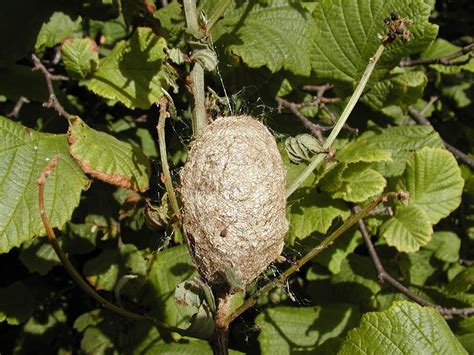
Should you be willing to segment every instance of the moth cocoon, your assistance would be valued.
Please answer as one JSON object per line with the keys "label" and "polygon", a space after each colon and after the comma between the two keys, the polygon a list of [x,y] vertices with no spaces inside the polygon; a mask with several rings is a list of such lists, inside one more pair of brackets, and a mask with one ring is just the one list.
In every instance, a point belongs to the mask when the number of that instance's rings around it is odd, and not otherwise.
{"label": "moth cocoon", "polygon": [[284,242],[284,236],[288,229],[288,222],[285,215],[285,195],[286,169],[283,163],[274,138],[265,126],[250,116],[220,117],[207,127],[193,143],[186,163],[181,172],[181,192],[184,205],[184,227],[187,233],[191,251],[200,274],[211,284],[232,286],[236,279],[241,286],[246,286],[265,270],[270,263],[280,255]]}

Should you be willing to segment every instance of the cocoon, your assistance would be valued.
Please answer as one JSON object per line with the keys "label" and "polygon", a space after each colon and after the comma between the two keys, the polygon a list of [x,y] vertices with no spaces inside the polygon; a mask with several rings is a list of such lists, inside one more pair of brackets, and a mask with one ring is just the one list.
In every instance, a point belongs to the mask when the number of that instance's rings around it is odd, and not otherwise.
{"label": "cocoon", "polygon": [[[187,161],[181,172],[181,192],[184,205],[184,227],[188,235],[191,251],[200,274],[212,285],[232,285],[235,280],[244,287],[257,277],[281,252],[284,242],[284,236],[288,229],[288,222],[285,215],[285,194],[286,172],[274,138],[265,126],[250,116],[219,117],[204,130],[192,145]],[[233,280],[229,280],[230,274]]]}

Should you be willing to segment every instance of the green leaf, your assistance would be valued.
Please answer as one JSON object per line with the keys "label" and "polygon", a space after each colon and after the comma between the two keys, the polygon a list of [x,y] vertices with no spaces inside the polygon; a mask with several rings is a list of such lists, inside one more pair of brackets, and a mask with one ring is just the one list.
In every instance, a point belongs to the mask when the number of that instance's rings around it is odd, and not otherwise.
{"label": "green leaf", "polygon": [[405,108],[412,104],[416,103],[422,96],[425,88],[428,82],[426,75],[421,71],[405,71],[374,84],[370,89],[360,100],[370,107],[375,110],[380,110],[385,107],[391,105],[399,105]]}
{"label": "green leaf", "polygon": [[405,252],[415,252],[422,246],[426,245],[431,239],[433,232],[429,217],[424,210],[415,205],[397,207],[396,214],[383,224],[380,228],[380,235],[386,239],[388,245],[396,247],[398,251]]}
{"label": "green leaf", "polygon": [[20,259],[30,272],[36,272],[41,275],[45,275],[55,266],[60,264],[60,261],[55,252],[51,244],[48,239],[44,238],[36,238],[26,242],[22,245],[20,255]]}
{"label": "green leaf", "polygon": [[37,38],[35,48],[37,51],[49,47],[54,47],[68,37],[74,36],[82,32],[81,24],[82,20],[79,16],[75,21],[71,19],[71,17],[61,12],[55,12],[51,17],[48,22],[43,24]]}
{"label": "green leaf", "polygon": [[410,197],[407,203],[410,206],[416,206],[423,210],[428,216],[432,224],[438,223],[440,219],[446,217],[459,206],[464,183],[462,178],[460,169],[453,155],[445,149],[437,149],[425,148],[420,151],[414,153],[408,162],[405,172],[397,185],[397,189],[409,192]]}
{"label": "green leaf", "polygon": [[342,162],[357,162],[361,161],[370,162],[378,162],[375,169],[387,177],[401,175],[405,168],[405,163],[409,156],[406,152],[418,150],[425,146],[432,147],[444,147],[443,142],[437,133],[429,126],[406,126],[402,127],[394,127],[380,130],[376,132],[368,131],[355,140],[347,144],[336,153],[336,158]]}
{"label": "green leaf", "polygon": [[[84,266],[84,273],[89,283],[94,286],[97,290],[104,290],[111,291],[117,287],[122,277],[131,275],[138,276],[145,276],[147,270],[146,263],[140,252],[133,244],[123,244],[120,249],[105,249],[101,254],[94,258],[87,261]],[[119,289],[115,294],[119,294],[121,290]]]}
{"label": "green leaf", "polygon": [[340,335],[352,327],[359,317],[358,311],[353,307],[346,304],[330,304],[323,307],[285,307],[281,306],[273,308],[268,308],[256,317],[256,323],[260,329],[260,333],[258,339],[260,346],[261,354],[275,354],[314,353],[315,348],[329,339]]}
{"label": "green leaf", "polygon": [[286,241],[291,244],[297,239],[304,239],[316,232],[325,234],[332,224],[333,220],[339,217],[343,219],[347,218],[350,214],[348,207],[341,201],[333,200],[325,193],[318,193],[314,190],[299,189],[294,196],[295,202],[290,205],[288,218],[290,223],[289,231],[286,237]]}
{"label": "green leaf", "polygon": [[379,292],[381,287],[377,280],[377,276],[372,262],[369,257],[363,257],[353,253],[348,256],[341,264],[341,269],[339,273],[331,276],[331,283],[334,287],[335,293],[343,300],[352,304],[359,304],[366,307],[371,297]]}
{"label": "green leaf", "polygon": [[356,230],[352,230],[345,233],[334,242],[331,247],[324,250],[319,254],[316,260],[319,264],[327,267],[333,274],[338,274],[341,270],[341,266],[343,262],[349,254],[353,252],[358,245],[362,243],[362,236],[360,232]]}
{"label": "green leaf", "polygon": [[[355,163],[353,164],[349,164],[340,177],[341,184],[337,189],[330,191],[333,198],[341,198],[349,202],[362,202],[373,196],[381,193],[386,185],[386,181],[380,173],[367,167],[367,164],[363,163]],[[328,189],[327,185],[328,179],[321,181],[320,187],[324,190]],[[333,189],[332,184],[331,184],[329,189]]]}
{"label": "green leaf", "polygon": [[62,227],[71,217],[72,212],[79,203],[82,190],[88,187],[88,179],[70,156],[68,150],[66,135],[40,133],[22,126],[0,115],[0,164],[2,168],[0,172],[0,198],[2,205],[0,212],[0,253],[8,252],[11,248],[19,246],[24,242],[36,236],[44,235],[45,231],[39,213],[37,179],[52,158],[57,155],[59,156],[59,163],[48,178],[45,187],[45,209],[52,227]]}
{"label": "green leaf", "polygon": [[163,69],[163,63],[165,56],[166,43],[164,39],[156,36],[150,28],[139,27],[129,40],[118,42],[110,55],[100,61],[99,70],[95,72],[91,79],[87,84],[88,89],[101,96],[121,103],[130,108],[140,108],[147,109],[163,95],[162,88],[167,86],[167,76]]}
{"label": "green leaf", "polygon": [[85,329],[83,337],[81,341],[81,349],[87,354],[104,354],[111,353],[114,348],[115,348],[113,340],[108,334],[98,327],[90,326]]}
{"label": "green leaf", "polygon": [[370,353],[379,354],[467,354],[448,326],[446,322],[437,311],[429,307],[423,307],[411,302],[402,301],[396,303],[385,312],[373,312],[364,314],[359,326],[349,332],[339,353],[343,355],[366,354]]}
{"label": "green leaf", "polygon": [[79,39],[77,38],[69,38],[64,41],[61,50],[62,58],[67,71],[74,79],[81,79],[85,78],[97,70],[99,64],[98,49],[97,44],[92,39],[88,38]]}
{"label": "green leaf", "polygon": [[34,307],[34,299],[31,292],[26,285],[18,281],[8,286],[0,289],[0,322],[6,322],[11,325],[17,325],[24,322],[32,315]]}
{"label": "green leaf", "polygon": [[169,42],[176,42],[183,39],[183,33],[185,29],[185,21],[181,4],[178,2],[171,2],[165,6],[154,12],[153,16],[160,21],[160,31],[162,31],[163,35],[167,40]]}
{"label": "green leaf", "polygon": [[271,72],[276,72],[282,69],[286,69],[294,74],[308,76],[311,70],[310,55],[313,48],[312,42],[314,23],[310,14],[297,2],[286,0],[275,0],[264,4],[257,2],[245,2],[227,11],[223,19],[217,23],[212,32],[216,45],[224,45],[229,52],[240,57],[249,67],[254,68],[265,66],[269,68]]}
{"label": "green leaf", "polygon": [[152,301],[160,319],[169,324],[186,328],[189,324],[190,317],[195,311],[190,307],[177,307],[175,299],[175,289],[181,282],[191,279],[195,274],[194,266],[192,265],[191,258],[186,246],[182,245],[168,249],[159,253],[151,266],[150,272],[148,277],[153,294]]}
{"label": "green leaf", "polygon": [[286,139],[285,144],[285,148],[288,154],[290,161],[297,164],[303,161],[309,161],[314,154],[322,151],[322,148],[317,139],[312,136],[308,134],[302,134],[295,137],[290,137]]}
{"label": "green leaf", "polygon": [[[428,46],[424,52],[420,55],[420,59],[434,59],[446,56],[457,52],[461,50],[461,47],[455,45],[441,38],[438,38]],[[448,66],[440,64],[433,64],[429,66],[442,74],[454,74],[458,73],[462,70],[474,72],[474,64],[471,58],[469,63],[462,65],[454,65]],[[449,62],[460,62],[465,61],[468,57],[468,53]]]}
{"label": "green leaf", "polygon": [[432,257],[432,251],[422,249],[415,253],[401,254],[398,260],[400,270],[403,275],[404,279],[408,280],[411,285],[423,286],[427,281],[430,278],[439,270],[442,265],[442,262],[433,262]]}
{"label": "green leaf", "polygon": [[436,37],[438,27],[427,22],[431,11],[430,7],[420,0],[402,2],[394,0],[369,0],[362,2],[335,0],[324,0],[319,2],[313,14],[316,23],[314,41],[315,47],[312,58],[312,66],[319,79],[324,80],[346,82],[350,84],[354,84],[359,81],[370,59],[381,43],[377,35],[387,33],[382,20],[395,10],[403,17],[409,17],[414,23],[408,27],[412,34],[412,40],[406,44],[398,39],[386,47],[382,57],[376,67],[371,80],[376,82],[400,62],[401,58],[414,53],[420,52]]}
{"label": "green leaf", "polygon": [[68,131],[68,138],[70,145],[69,151],[85,172],[98,179],[117,186],[142,191],[147,190],[150,171],[150,166],[147,158],[139,148],[129,143],[122,142],[110,135],[93,129],[88,126],[78,117],[73,117],[71,121],[70,127]]}
{"label": "green leaf", "polygon": [[441,231],[433,233],[432,240],[423,248],[434,252],[433,256],[439,260],[450,263],[457,263],[460,257],[461,240],[455,233],[446,231]]}
{"label": "green leaf", "polygon": [[450,293],[460,293],[467,292],[471,287],[474,283],[474,266],[472,266],[467,268],[458,274],[448,285],[446,289]]}
{"label": "green leaf", "polygon": [[[156,354],[160,354],[199,355],[213,354],[212,348],[208,342],[207,342],[194,339],[186,343],[159,343],[151,344],[142,354],[146,354],[151,355]],[[232,350],[230,350],[230,354],[232,354]]]}

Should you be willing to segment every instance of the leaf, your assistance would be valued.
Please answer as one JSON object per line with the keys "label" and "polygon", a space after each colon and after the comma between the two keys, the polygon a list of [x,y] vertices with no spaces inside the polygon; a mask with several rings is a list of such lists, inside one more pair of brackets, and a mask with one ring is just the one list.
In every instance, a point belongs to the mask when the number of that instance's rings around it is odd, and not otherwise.
{"label": "leaf", "polygon": [[403,17],[409,17],[414,23],[407,28],[412,32],[412,40],[407,43],[403,43],[398,39],[386,47],[385,51],[375,69],[371,80],[375,83],[391,69],[397,65],[402,58],[414,53],[421,52],[429,43],[436,38],[438,27],[427,22],[430,15],[431,9],[424,1],[418,0],[406,2],[401,2],[394,0],[371,0],[360,2],[337,0],[323,0],[318,3],[313,14],[316,23],[314,39],[315,48],[311,60],[313,69],[321,80],[346,82],[350,84],[354,84],[359,81],[370,59],[376,51],[380,44],[377,34],[385,34],[386,30],[382,20],[395,10]]}
{"label": "leaf", "polygon": [[347,144],[336,153],[336,158],[342,162],[357,162],[361,161],[370,162],[379,162],[373,168],[378,171],[385,177],[401,175],[405,168],[405,163],[409,156],[406,152],[417,150],[425,146],[432,147],[444,147],[443,143],[438,134],[429,126],[419,126],[414,126],[394,127],[380,130],[376,132],[368,131],[355,140]]}
{"label": "leaf", "polygon": [[192,265],[191,258],[186,246],[182,245],[181,246],[173,247],[159,253],[151,266],[150,272],[148,276],[151,290],[153,292],[152,301],[158,317],[163,321],[171,325],[178,326],[185,328],[189,325],[190,316],[195,312],[190,308],[186,307],[177,307],[175,299],[175,288],[182,282],[190,279],[194,276],[195,272],[194,266]]}
{"label": "leaf", "polygon": [[462,178],[460,169],[453,155],[445,149],[437,149],[425,148],[420,151],[414,153],[407,163],[405,172],[397,184],[397,190],[409,191],[410,197],[407,203],[410,206],[416,206],[425,211],[429,218],[432,224],[438,223],[440,219],[446,217],[459,206],[464,183]]}
{"label": "leaf", "polygon": [[386,239],[388,245],[396,247],[399,252],[415,252],[422,246],[426,245],[431,239],[433,232],[429,217],[424,210],[415,205],[397,207],[396,214],[383,224],[380,228],[380,235]]}
{"label": "leaf", "polygon": [[316,260],[319,264],[327,267],[333,274],[338,274],[341,270],[341,265],[348,255],[352,253],[355,249],[362,241],[362,236],[360,232],[356,230],[351,232],[346,232],[333,243],[330,248],[323,250],[318,256]]}
{"label": "leaf", "polygon": [[74,36],[82,31],[81,24],[82,20],[79,16],[75,21],[71,19],[71,17],[61,12],[55,12],[51,17],[48,22],[43,24],[37,38],[35,46],[35,50],[40,50],[49,47],[53,47],[62,42],[65,38]]}
{"label": "leaf", "polygon": [[94,326],[90,326],[85,329],[83,337],[81,341],[81,349],[87,354],[106,354],[112,351],[115,347],[113,341],[108,334],[101,329]]}
{"label": "leaf", "polygon": [[457,263],[460,257],[461,240],[455,233],[446,231],[441,231],[433,233],[432,240],[423,248],[434,252],[433,256],[439,260],[450,263]]}
{"label": "leaf", "polygon": [[32,315],[34,308],[34,299],[31,292],[25,284],[19,281],[18,281],[4,288],[0,288],[0,322],[6,322],[11,325],[17,325],[24,322]]}
{"label": "leaf", "polygon": [[83,79],[90,75],[97,70],[99,64],[98,49],[97,44],[92,39],[88,38],[79,39],[77,38],[69,38],[64,41],[61,48],[61,55],[66,69],[71,76],[76,79]]}
{"label": "leaf", "polygon": [[314,353],[315,348],[329,339],[340,335],[352,327],[357,321],[359,317],[358,311],[352,306],[345,304],[330,304],[323,307],[318,306],[314,307],[288,307],[280,306],[273,308],[268,308],[256,317],[256,323],[260,329],[258,340],[262,354],[275,354]]}
{"label": "leaf", "polygon": [[302,134],[295,137],[290,137],[286,139],[285,144],[285,148],[288,154],[290,161],[297,164],[303,161],[309,161],[314,154],[322,151],[322,148],[318,141],[312,136],[308,134]]}
{"label": "leaf", "polygon": [[36,272],[41,275],[45,275],[55,266],[60,264],[60,261],[55,252],[50,242],[45,238],[36,238],[26,242],[22,245],[20,255],[20,259],[30,272]]}
{"label": "leaf", "polygon": [[310,55],[313,49],[312,40],[314,23],[309,13],[300,5],[296,2],[287,0],[274,0],[265,4],[258,2],[244,2],[228,10],[222,20],[217,23],[212,32],[216,45],[225,46],[229,52],[240,57],[249,67],[254,68],[265,66],[273,73],[285,69],[297,75],[309,76],[311,68]]}
{"label": "leaf", "polygon": [[370,107],[375,110],[380,110],[385,107],[391,105],[398,105],[406,108],[410,105],[416,103],[422,96],[425,88],[428,82],[428,79],[422,71],[405,71],[374,84],[370,89],[360,100]]}
{"label": "leaf", "polygon": [[415,253],[402,254],[398,260],[400,270],[404,278],[412,285],[423,286],[441,268],[442,263],[432,260],[432,251],[422,249]]}
{"label": "leaf", "polygon": [[[156,354],[164,354],[195,355],[200,355],[213,354],[212,349],[208,342],[195,339],[186,343],[158,343],[152,344],[142,353],[151,355]],[[232,354],[232,350],[230,350],[230,354]]]}
{"label": "leaf", "polygon": [[339,217],[343,219],[347,218],[350,214],[348,207],[341,201],[333,200],[325,193],[317,193],[314,189],[307,191],[305,189],[296,191],[294,197],[296,201],[290,205],[288,218],[290,225],[286,239],[287,243],[291,244],[297,239],[304,239],[316,232],[325,234],[332,224],[333,220]]}
{"label": "leaf", "polygon": [[379,292],[381,287],[377,280],[377,276],[374,268],[372,262],[369,257],[364,257],[353,253],[348,256],[341,264],[341,269],[339,273],[331,276],[331,284],[334,285],[334,291],[337,295],[339,300],[353,304],[358,304],[364,307],[367,305],[371,297]]}
{"label": "leaf", "polygon": [[329,188],[333,198],[341,198],[349,202],[362,202],[373,196],[381,193],[386,185],[386,181],[380,173],[367,167],[367,164],[363,163],[356,163],[347,165],[346,169],[344,169],[340,178],[340,186],[334,189],[335,186],[333,182],[328,186],[327,184],[330,179],[323,179],[320,185],[321,189],[328,191]]}
{"label": "leaf", "polygon": [[468,291],[474,283],[474,266],[472,266],[467,268],[458,274],[448,285],[446,289],[449,293],[453,294],[458,293],[463,293]]}
{"label": "leaf", "polygon": [[170,2],[168,5],[161,8],[154,12],[153,16],[160,21],[160,29],[168,42],[176,42],[183,39],[183,33],[185,29],[185,21],[181,4],[177,2]]}
{"label": "leaf", "polygon": [[85,172],[102,181],[121,187],[133,189],[139,191],[143,191],[147,190],[150,171],[150,166],[147,158],[139,148],[129,143],[122,142],[110,135],[93,129],[88,126],[78,117],[74,117],[71,121],[68,133],[68,139],[70,144],[69,151],[74,158]]}
{"label": "leaf", "polygon": [[[446,56],[458,52],[462,48],[453,44],[448,41],[441,38],[437,38],[436,40],[432,42],[420,56],[420,59],[434,59]],[[431,68],[441,73],[446,74],[454,74],[458,73],[462,70],[474,72],[474,66],[472,58],[469,63],[462,65],[454,65],[448,66],[440,64],[434,64],[430,65]],[[468,59],[469,54],[465,55],[450,61],[454,63],[457,62],[462,62]]]}
{"label": "leaf", "polygon": [[407,301],[396,302],[387,311],[367,313],[363,315],[359,326],[349,332],[339,353],[343,355],[366,354],[370,353],[397,354],[467,354],[448,326],[446,322],[438,312],[430,307],[423,307]]}
{"label": "leaf", "polygon": [[[124,244],[118,249],[105,249],[101,254],[94,258],[87,261],[84,266],[84,274],[89,282],[95,289],[111,291],[115,289],[123,276],[145,276],[147,270],[146,263],[140,252],[134,244]],[[120,294],[120,289],[116,290],[116,294]],[[134,287],[138,288],[135,282]]]}
{"label": "leaf", "polygon": [[87,84],[88,89],[101,96],[122,103],[129,108],[140,108],[147,109],[163,95],[162,88],[167,86],[167,78],[162,65],[165,58],[166,43],[164,39],[156,36],[150,28],[139,27],[129,40],[118,42],[112,51],[110,55],[100,60],[99,69],[93,74],[92,78]]}
{"label": "leaf", "polygon": [[0,212],[0,253],[8,252],[11,248],[19,246],[24,242],[36,236],[44,235],[45,231],[40,217],[38,203],[38,191],[36,181],[52,157],[59,155],[59,163],[48,178],[45,187],[45,209],[52,227],[62,227],[71,217],[73,211],[79,203],[81,192],[88,187],[88,179],[70,156],[68,151],[66,135],[49,134],[37,132],[22,126],[0,115],[0,165],[0,198],[2,205]]}

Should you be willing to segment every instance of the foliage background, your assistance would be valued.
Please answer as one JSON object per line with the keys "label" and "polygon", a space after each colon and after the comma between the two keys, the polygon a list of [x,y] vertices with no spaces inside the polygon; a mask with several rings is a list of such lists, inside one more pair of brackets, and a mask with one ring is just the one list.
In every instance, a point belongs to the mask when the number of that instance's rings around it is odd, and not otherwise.
{"label": "foliage background", "polygon": [[[193,276],[194,269],[179,232],[170,221],[164,187],[161,183],[156,127],[159,112],[154,103],[167,91],[173,99],[177,114],[167,124],[168,155],[176,186],[191,138],[191,102],[188,75],[192,64],[185,61],[195,47],[186,29],[181,3],[124,0],[70,1],[27,1],[2,3],[0,10],[0,109],[1,117],[0,242],[0,353],[159,353],[163,352],[202,353],[211,351],[207,342],[159,331],[149,324],[124,319],[101,308],[71,281],[44,235],[39,217],[34,182],[50,157],[60,153],[63,163],[48,181],[48,210],[64,250],[89,283],[106,298],[136,312],[145,312],[172,325],[187,328],[198,309],[175,304],[175,286]],[[316,1],[264,0],[252,2],[233,1],[222,19],[213,27],[209,47],[217,52],[218,68],[206,74],[207,108],[211,117],[232,113],[251,114],[267,124],[278,140],[291,182],[305,165],[315,139],[300,135],[308,132],[287,105],[294,102],[310,122],[331,127],[331,114],[338,116],[379,43],[376,34],[384,32],[382,20],[393,10],[413,19],[413,40],[404,45],[399,39],[387,48],[366,91],[348,122],[353,129],[344,130],[336,144],[336,158],[318,171],[288,200],[288,217],[292,226],[286,238],[285,262],[272,264],[251,289],[250,293],[289,266],[350,216],[353,205],[362,205],[381,192],[407,190],[413,195],[408,205],[390,204],[396,214],[372,216],[365,221],[386,270],[415,294],[444,307],[473,307],[474,184],[473,169],[443,149],[443,139],[467,154],[473,153],[472,104],[474,60],[462,66],[422,65],[395,68],[406,58],[438,58],[472,42],[472,1],[367,1],[368,8],[348,1]],[[359,230],[353,228],[282,286],[261,297],[254,308],[232,323],[230,348],[247,353],[331,352],[354,353],[354,343],[373,351],[389,351],[388,345],[373,335],[372,325],[391,336],[397,351],[474,352],[474,317],[456,317],[445,322],[435,311],[419,307],[399,291],[380,283]],[[66,111],[81,118],[68,121],[43,105],[49,94],[42,73],[32,70],[31,53],[35,53],[54,74],[69,77],[67,81],[53,81],[55,93]],[[146,196],[161,206],[162,225],[155,231],[146,226],[144,208]],[[321,105],[303,85],[334,84],[323,95],[330,100]],[[417,126],[408,108],[423,112],[434,128]],[[199,2],[200,8],[209,20],[218,1]],[[419,331],[428,341],[404,344],[403,339]],[[193,58],[212,66],[213,58],[205,50]],[[410,321],[423,327],[411,330]],[[432,95],[439,99],[427,107]]]}

